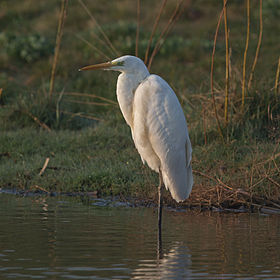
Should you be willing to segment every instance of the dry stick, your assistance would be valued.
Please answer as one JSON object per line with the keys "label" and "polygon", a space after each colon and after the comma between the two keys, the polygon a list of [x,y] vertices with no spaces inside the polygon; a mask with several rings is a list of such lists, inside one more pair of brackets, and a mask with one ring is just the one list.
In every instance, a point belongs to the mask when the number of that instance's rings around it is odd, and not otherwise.
{"label": "dry stick", "polygon": [[204,136],[204,141],[205,143],[203,144],[207,145],[207,141],[206,126],[206,122],[205,113],[205,109],[204,105],[202,105],[203,107],[203,122]]}
{"label": "dry stick", "polygon": [[63,32],[63,28],[66,16],[67,4],[68,6],[68,0],[61,0],[61,7],[59,19],[58,28],[57,32],[55,50],[54,59],[52,67],[50,83],[49,96],[51,99],[53,93],[54,85],[55,73],[58,60],[59,52],[60,50],[61,40]]}
{"label": "dry stick", "polygon": [[183,10],[181,10],[181,12],[177,12],[179,11],[181,6],[184,1],[185,0],[181,0],[179,3],[178,1],[176,7],[167,24],[161,33],[159,38],[151,55],[148,66],[147,68],[150,70],[151,65],[154,58],[157,53],[163,44],[166,38],[166,37],[171,29],[171,28],[182,13]]}
{"label": "dry stick", "polygon": [[49,162],[50,158],[47,157],[43,166],[39,174],[40,177],[44,172],[47,167],[47,166]]}
{"label": "dry stick", "polygon": [[65,102],[67,102],[81,104],[89,105],[104,106],[113,106],[113,104],[107,103],[90,102],[85,101],[81,101],[69,99],[65,99]]}
{"label": "dry stick", "polygon": [[271,178],[267,176],[266,179],[268,180],[275,185],[280,188],[280,184]]}
{"label": "dry stick", "polygon": [[114,105],[118,105],[118,103],[110,99],[108,99],[104,97],[98,96],[93,94],[81,93],[71,92],[67,92],[63,94],[65,95],[78,96],[83,97],[87,97],[100,99],[107,102],[112,103]]}
{"label": "dry stick", "polygon": [[246,71],[246,62],[248,47],[249,43],[250,27],[250,0],[247,0],[247,28],[246,43],[244,52],[243,67],[242,87],[242,111],[244,111],[245,95],[245,89]]}
{"label": "dry stick", "polygon": [[107,36],[104,32],[103,30],[96,20],[93,15],[87,7],[82,0],[79,0],[79,2],[84,9],[90,17],[91,19],[98,28],[102,35],[106,41],[108,45],[108,46],[105,44],[108,48],[109,45],[110,49],[109,47],[110,50],[113,54],[114,55],[120,56],[119,52],[117,51]]}
{"label": "dry stick", "polygon": [[[106,59],[111,60],[111,58],[106,55],[106,54],[101,51],[96,47],[88,41],[81,36],[77,34],[74,35],[81,40],[93,49],[99,53],[99,55],[104,56]],[[101,42],[104,44],[103,40],[102,42],[97,36],[95,37],[98,38],[100,42]]]}
{"label": "dry stick", "polygon": [[224,142],[224,138],[221,127],[220,122],[218,116],[215,99],[214,92],[213,80],[214,64],[214,58],[216,46],[218,32],[221,21],[223,14],[225,8],[227,3],[227,0],[224,3],[223,8],[219,16],[219,17],[218,21],[214,38],[213,50],[212,53],[211,64],[210,83],[212,99],[212,101],[214,109],[215,116],[218,128],[218,131],[221,137],[223,142]]}
{"label": "dry stick", "polygon": [[275,94],[277,97],[278,90],[279,80],[280,66],[280,56],[279,56],[277,69],[276,73],[275,86]]}
{"label": "dry stick", "polygon": [[22,111],[25,113],[31,118],[40,126],[45,129],[49,132],[51,132],[51,130],[49,126],[48,126],[44,123],[40,121],[37,117],[33,115],[29,112],[27,111]]}
{"label": "dry stick", "polygon": [[137,23],[136,38],[135,54],[136,57],[138,57],[138,47],[139,37],[140,21],[140,0],[137,0]]}
{"label": "dry stick", "polygon": [[30,189],[34,189],[32,188],[38,189],[44,192],[48,193],[50,192],[45,189],[37,185],[32,186]]}
{"label": "dry stick", "polygon": [[158,14],[154,23],[151,35],[149,39],[148,45],[145,53],[145,58],[144,62],[146,65],[148,61],[148,57],[152,41],[154,35],[159,22],[160,18],[165,7],[167,2],[167,0],[163,0]]}
{"label": "dry stick", "polygon": [[66,111],[61,111],[61,113],[68,115],[72,116],[70,117],[75,117],[77,116],[81,118],[85,118],[93,120],[102,121],[104,120],[96,117],[95,117],[83,114],[84,113],[74,113]]}
{"label": "dry stick", "polygon": [[214,181],[218,183],[227,189],[232,190],[233,192],[233,188],[229,186],[224,183],[218,178],[213,177],[197,170],[193,170],[193,173],[199,174],[199,175]]}
{"label": "dry stick", "polygon": [[150,69],[152,62],[156,54],[157,54],[161,47],[164,43],[168,34],[172,28],[175,23],[183,12],[183,10],[182,8],[180,12],[180,8],[184,0],[182,0],[179,4],[178,2],[176,8],[174,11],[166,27],[162,32],[159,38],[151,55],[148,66],[148,69]]}
{"label": "dry stick", "polygon": [[250,89],[253,77],[253,76],[257,62],[260,48],[262,40],[263,26],[262,9],[262,0],[260,0],[259,20],[260,24],[259,31],[259,35],[257,47],[255,56],[253,64],[249,78],[248,86],[248,90]]}
{"label": "dry stick", "polygon": [[224,16],[225,34],[226,53],[226,72],[225,91],[225,102],[224,107],[225,105],[224,112],[225,124],[227,127],[228,121],[228,105],[229,79],[229,45],[228,41],[229,37],[228,33],[227,16],[227,8],[225,4],[227,0],[223,0],[224,6]]}

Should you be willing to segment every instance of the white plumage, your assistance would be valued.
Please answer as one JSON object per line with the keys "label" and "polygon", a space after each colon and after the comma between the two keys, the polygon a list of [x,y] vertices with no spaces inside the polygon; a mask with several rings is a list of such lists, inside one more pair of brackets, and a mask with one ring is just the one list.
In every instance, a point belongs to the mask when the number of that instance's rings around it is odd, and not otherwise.
{"label": "white plumage", "polygon": [[101,69],[114,70],[122,72],[118,77],[117,86],[117,97],[120,108],[127,123],[130,126],[134,142],[143,162],[148,164],[151,169],[159,173],[161,172],[165,187],[170,191],[172,196],[177,202],[185,200],[189,195],[192,189],[193,181],[191,162],[192,152],[191,143],[189,138],[187,125],[184,114],[176,95],[169,85],[160,77],[156,75],[151,75],[142,60],[133,56],[123,56],[110,62],[85,67],[80,70]]}

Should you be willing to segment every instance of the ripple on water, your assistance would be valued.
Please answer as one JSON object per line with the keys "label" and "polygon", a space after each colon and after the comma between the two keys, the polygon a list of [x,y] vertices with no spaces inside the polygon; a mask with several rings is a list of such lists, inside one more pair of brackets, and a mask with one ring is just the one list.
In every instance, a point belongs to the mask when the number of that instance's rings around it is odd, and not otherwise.
{"label": "ripple on water", "polygon": [[164,211],[163,222],[162,245],[162,254],[158,253],[157,245],[156,212],[153,208],[135,208],[126,203],[122,203],[111,199],[94,199],[86,202],[79,198],[57,197],[21,197],[9,194],[0,194],[0,279],[49,279],[53,277],[57,279],[244,279],[280,279],[280,216],[267,216],[243,214],[228,214],[214,213],[200,214],[189,212],[178,212]]}

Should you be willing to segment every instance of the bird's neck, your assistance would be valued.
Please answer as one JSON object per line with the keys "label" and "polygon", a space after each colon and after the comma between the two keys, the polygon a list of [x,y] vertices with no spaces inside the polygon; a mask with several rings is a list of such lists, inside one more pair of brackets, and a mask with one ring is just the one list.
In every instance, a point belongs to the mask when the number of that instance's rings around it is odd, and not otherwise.
{"label": "bird's neck", "polygon": [[121,73],[118,78],[117,85],[117,99],[122,113],[128,125],[132,128],[133,126],[133,105],[134,93],[137,88],[141,82],[149,76],[149,73],[147,69],[147,72],[142,72],[137,75],[126,73]]}

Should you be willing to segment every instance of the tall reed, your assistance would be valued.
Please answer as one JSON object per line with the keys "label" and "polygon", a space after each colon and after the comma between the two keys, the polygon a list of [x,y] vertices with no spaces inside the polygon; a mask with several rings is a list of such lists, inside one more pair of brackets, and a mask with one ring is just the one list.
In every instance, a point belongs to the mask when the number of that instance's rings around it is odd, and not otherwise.
{"label": "tall reed", "polygon": [[224,18],[225,36],[226,54],[226,73],[225,90],[225,94],[224,113],[224,118],[225,124],[227,127],[228,121],[228,104],[229,86],[229,36],[228,32],[227,15],[227,8],[225,4],[227,0],[223,0],[224,6]]}
{"label": "tall reed", "polygon": [[64,22],[65,22],[67,8],[68,4],[68,0],[61,0],[61,6],[59,20],[57,33],[56,40],[55,51],[54,58],[52,66],[50,82],[49,95],[50,99],[52,97],[54,86],[55,74],[58,61],[59,54],[60,50],[61,40],[63,33]]}
{"label": "tall reed", "polygon": [[277,97],[278,92],[279,80],[280,66],[280,56],[279,56],[277,68],[276,74],[275,85],[275,94]]}
{"label": "tall reed", "polygon": [[152,62],[155,56],[158,52],[163,44],[169,32],[175,23],[181,15],[183,11],[182,6],[184,0],[178,1],[176,7],[164,29],[162,31],[159,38],[151,55],[150,58],[147,69],[148,68],[149,70],[151,67]]}
{"label": "tall reed", "polygon": [[84,9],[91,19],[92,21],[97,27],[99,31],[102,35],[105,40],[105,42],[104,42],[97,36],[95,37],[99,39],[97,40],[102,43],[105,47],[106,48],[114,55],[112,56],[120,56],[119,52],[116,49],[105,33],[102,28],[98,23],[94,16],[93,15],[87,7],[82,0],[78,0],[80,4]]}
{"label": "tall reed", "polygon": [[211,93],[212,98],[212,102],[214,110],[215,116],[219,134],[220,134],[222,140],[224,143],[224,138],[220,123],[217,111],[216,103],[215,99],[213,79],[214,71],[214,59],[216,47],[217,38],[219,29],[224,11],[226,7],[227,1],[227,0],[224,1],[224,2],[222,11],[220,13],[216,29],[214,39],[212,54],[211,61],[210,83]]}
{"label": "tall reed", "polygon": [[163,0],[158,14],[155,20],[152,30],[147,47],[145,54],[145,57],[144,62],[147,66],[149,52],[150,50],[150,48],[152,41],[154,35],[159,22],[160,18],[165,7],[167,2],[167,0]]}
{"label": "tall reed", "polygon": [[249,43],[250,31],[250,0],[247,0],[246,11],[247,9],[247,28],[246,43],[244,52],[243,65],[242,83],[242,111],[244,111],[245,96],[245,92],[246,74],[246,63],[248,47]]}
{"label": "tall reed", "polygon": [[257,47],[255,56],[251,71],[249,78],[248,86],[248,90],[250,89],[253,78],[253,76],[257,62],[259,53],[262,40],[263,26],[262,8],[262,0],[260,0],[259,17],[259,35]]}
{"label": "tall reed", "polygon": [[138,57],[138,46],[139,38],[140,22],[140,0],[137,0],[137,23],[136,38],[135,54],[136,57]]}

